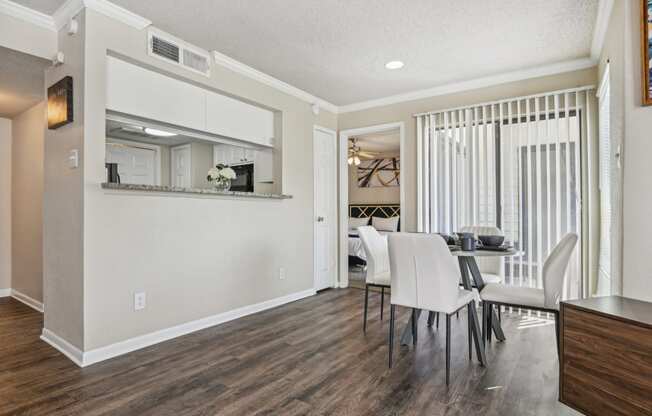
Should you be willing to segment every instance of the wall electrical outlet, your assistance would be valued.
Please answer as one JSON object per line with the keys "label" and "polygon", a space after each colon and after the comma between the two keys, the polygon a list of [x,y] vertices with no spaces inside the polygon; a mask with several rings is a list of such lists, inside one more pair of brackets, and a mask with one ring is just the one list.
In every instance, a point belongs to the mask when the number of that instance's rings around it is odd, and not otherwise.
{"label": "wall electrical outlet", "polygon": [[144,292],[138,292],[134,294],[134,309],[135,311],[142,310],[146,308],[146,293]]}
{"label": "wall electrical outlet", "polygon": [[286,276],[286,271],[284,267],[280,267],[282,268],[279,268],[279,278],[280,280],[284,280]]}

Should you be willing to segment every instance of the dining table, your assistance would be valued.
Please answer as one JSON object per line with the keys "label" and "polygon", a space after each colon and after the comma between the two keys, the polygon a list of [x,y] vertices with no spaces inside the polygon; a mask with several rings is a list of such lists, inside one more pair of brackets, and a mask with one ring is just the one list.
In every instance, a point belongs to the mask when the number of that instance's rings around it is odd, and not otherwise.
{"label": "dining table", "polygon": [[[519,251],[511,247],[507,248],[486,248],[478,247],[472,251],[462,251],[459,246],[449,245],[452,255],[458,258],[461,274],[462,286],[467,290],[477,289],[480,293],[485,285],[483,278],[476,261],[476,257],[510,257],[520,255]],[[478,359],[482,365],[486,365],[486,357],[484,349],[484,342],[485,334],[480,335],[479,323],[474,318],[471,322],[472,327],[469,332],[473,337]],[[418,321],[421,311],[417,310],[411,316],[401,335],[401,345],[408,345],[412,343],[413,319]],[[491,328],[496,337],[500,342],[506,339],[502,329],[500,320],[495,310],[492,307],[491,314]],[[429,323],[432,323],[432,313],[429,317]]]}

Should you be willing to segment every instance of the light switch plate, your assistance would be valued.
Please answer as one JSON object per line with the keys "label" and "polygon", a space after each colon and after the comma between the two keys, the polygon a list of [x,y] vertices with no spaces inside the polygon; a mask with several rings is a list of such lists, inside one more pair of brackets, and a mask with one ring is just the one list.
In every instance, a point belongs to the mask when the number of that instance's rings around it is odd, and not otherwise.
{"label": "light switch plate", "polygon": [[78,168],[79,164],[79,153],[78,149],[71,149],[69,153],[68,160],[68,164],[69,168],[73,169]]}

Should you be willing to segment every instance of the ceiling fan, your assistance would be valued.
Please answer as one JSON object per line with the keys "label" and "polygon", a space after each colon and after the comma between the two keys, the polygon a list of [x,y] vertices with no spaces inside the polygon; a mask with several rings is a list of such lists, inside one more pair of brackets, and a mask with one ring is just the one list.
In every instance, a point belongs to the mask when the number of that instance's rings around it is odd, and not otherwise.
{"label": "ceiling fan", "polygon": [[357,139],[351,137],[348,152],[348,159],[347,161],[349,165],[353,165],[358,166],[361,162],[361,158],[372,159],[376,158],[377,154],[361,150],[357,143]]}

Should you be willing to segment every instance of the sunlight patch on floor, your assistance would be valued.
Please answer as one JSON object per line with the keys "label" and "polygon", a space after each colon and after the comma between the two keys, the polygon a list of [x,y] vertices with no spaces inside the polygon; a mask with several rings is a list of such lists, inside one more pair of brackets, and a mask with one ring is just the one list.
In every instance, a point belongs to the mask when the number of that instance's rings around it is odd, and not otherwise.
{"label": "sunlight patch on floor", "polygon": [[517,329],[520,330],[535,328],[545,326],[554,325],[554,320],[540,318],[535,316],[523,316],[518,324]]}

